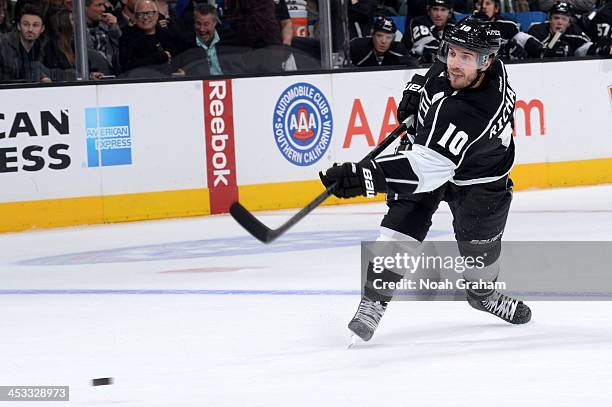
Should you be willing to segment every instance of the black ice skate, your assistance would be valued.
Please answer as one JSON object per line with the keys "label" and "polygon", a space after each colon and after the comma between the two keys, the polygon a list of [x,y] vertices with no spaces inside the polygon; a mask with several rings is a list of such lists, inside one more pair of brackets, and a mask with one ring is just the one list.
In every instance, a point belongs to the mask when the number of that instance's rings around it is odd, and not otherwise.
{"label": "black ice skate", "polygon": [[478,297],[475,295],[468,293],[467,298],[468,303],[475,309],[490,313],[512,324],[524,324],[530,321],[531,317],[531,311],[529,307],[521,301],[512,298],[494,290],[492,294],[486,297]]}
{"label": "black ice skate", "polygon": [[374,333],[387,307],[387,302],[377,301],[373,301],[364,296],[361,300],[357,311],[353,319],[349,322],[348,327],[352,332],[364,341],[370,340]]}

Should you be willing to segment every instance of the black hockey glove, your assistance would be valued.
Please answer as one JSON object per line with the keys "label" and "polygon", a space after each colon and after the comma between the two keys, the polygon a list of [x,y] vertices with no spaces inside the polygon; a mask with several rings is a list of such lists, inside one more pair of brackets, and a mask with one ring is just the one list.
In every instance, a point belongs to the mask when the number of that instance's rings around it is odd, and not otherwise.
{"label": "black hockey glove", "polygon": [[528,53],[516,40],[512,39],[507,43],[507,45],[506,46],[508,50],[508,55],[509,55],[511,59],[515,60],[516,59],[520,60],[529,58],[529,54]]}
{"label": "black hockey glove", "polygon": [[612,37],[603,40],[593,45],[589,48],[588,55],[592,55],[605,56],[612,55]]}
{"label": "black hockey glove", "polygon": [[410,82],[407,83],[403,92],[403,96],[397,111],[397,118],[400,123],[404,122],[409,117],[418,113],[419,104],[421,91],[425,83],[425,77],[415,73]]}
{"label": "black hockey glove", "polygon": [[325,171],[325,174],[319,172],[320,179],[326,188],[337,181],[337,185],[332,192],[337,198],[350,198],[359,196],[374,197],[377,192],[386,192],[387,188],[384,176],[382,172],[374,162],[369,160],[358,163],[347,162],[340,165],[336,164]]}
{"label": "black hockey glove", "polygon": [[432,64],[435,62],[439,45],[439,43],[436,39],[436,41],[432,41],[427,44],[423,47],[422,55],[420,56],[419,61],[422,64]]}
{"label": "black hockey glove", "polygon": [[412,149],[412,146],[414,142],[416,131],[414,125],[413,125],[408,128],[406,133],[400,138],[400,142],[396,148],[394,152],[397,154],[403,151],[407,151]]}

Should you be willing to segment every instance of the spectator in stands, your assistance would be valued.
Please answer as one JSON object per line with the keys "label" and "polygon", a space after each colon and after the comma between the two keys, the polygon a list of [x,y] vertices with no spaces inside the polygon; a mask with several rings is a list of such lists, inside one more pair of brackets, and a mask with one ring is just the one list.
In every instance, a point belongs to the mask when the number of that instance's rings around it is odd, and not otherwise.
{"label": "spectator in stands", "polygon": [[438,47],[443,35],[445,28],[449,25],[454,25],[453,8],[454,4],[454,0],[427,0],[427,16],[419,16],[411,19],[407,31],[401,41],[414,57],[418,58],[420,63],[433,63],[435,59]]}
{"label": "spectator in stands", "polygon": [[274,0],[275,4],[275,13],[276,19],[279,23],[281,30],[282,43],[288,46],[291,46],[293,37],[293,29],[292,22],[287,5],[286,0]]}
{"label": "spectator in stands", "polygon": [[[76,80],[76,61],[73,38],[74,32],[72,17],[71,12],[66,9],[57,9],[50,12],[48,19],[49,23],[47,29],[48,41],[45,43],[43,51],[43,63],[49,70],[50,78],[54,81],[69,81]],[[103,58],[102,64],[98,64],[97,61],[89,59],[89,64],[90,74],[89,79],[94,80],[101,79],[105,73],[108,74],[110,69]]]}
{"label": "spectator in stands", "polygon": [[168,23],[175,17],[174,12],[170,9],[169,5],[168,0],[155,0],[158,8],[158,14],[159,18],[157,23],[164,28],[167,27]]}
{"label": "spectator in stands", "polygon": [[216,29],[218,23],[216,7],[206,4],[198,4],[194,11],[195,45],[203,50],[208,64],[210,75],[222,75],[223,72],[217,51],[217,46],[220,40],[219,34]]}
{"label": "spectator in stands", "polygon": [[401,43],[393,40],[397,29],[395,24],[391,18],[380,17],[375,20],[372,37],[355,38],[350,41],[350,54],[353,65],[359,67],[402,65],[406,66],[417,66],[416,61],[407,55],[407,51]]}
{"label": "spectator in stands", "polygon": [[182,20],[177,18],[173,11],[169,6],[168,0],[155,0],[158,8],[158,24],[161,28],[166,29],[170,32],[170,36],[174,39],[175,45],[175,55],[178,55],[190,47],[191,43],[191,33],[192,27],[185,27]]}
{"label": "spectator in stands", "polygon": [[70,11],[64,9],[51,12],[48,18],[48,39],[44,47],[44,53],[43,62],[45,66],[49,68],[51,79],[54,81],[61,81],[76,80],[75,59],[75,52],[73,46],[73,40],[74,30]]}
{"label": "spectator in stands", "polygon": [[88,48],[99,52],[106,60],[109,66],[118,71],[117,63],[116,63],[119,45],[119,39],[122,33],[118,25],[116,17],[111,13],[106,11],[105,0],[85,0],[85,12],[89,34],[87,42]]}
{"label": "spectator in stands", "polygon": [[229,31],[224,39],[228,44],[252,48],[257,48],[281,44],[281,31],[275,16],[274,0],[229,0],[227,9],[226,20],[230,25]]}
{"label": "spectator in stands", "polygon": [[[282,31],[287,34],[282,38],[284,43],[288,43],[289,28],[289,21],[291,21],[291,55],[289,59],[283,63],[283,69],[288,71],[295,60],[295,68],[313,70],[320,69],[321,65],[320,57],[321,53],[320,42],[318,38],[318,24],[313,25],[310,32],[310,26],[295,26],[292,20],[284,21],[292,15],[288,10],[299,12],[303,15],[307,16],[307,21],[318,21],[318,5],[317,0],[281,0],[277,6],[277,19],[283,21],[285,25]],[[337,25],[332,24],[332,45],[333,49],[338,50],[344,43],[344,31]],[[332,3],[331,8],[332,18],[334,18],[335,8],[336,3]],[[282,3],[286,3],[287,10],[286,14],[282,9]]]}
{"label": "spectator in stands", "polygon": [[6,33],[12,31],[12,25],[10,20],[12,9],[10,0],[0,0],[0,33]]}
{"label": "spectator in stands", "polygon": [[227,48],[236,50],[241,49],[244,66],[251,73],[264,73],[283,72],[283,63],[289,57],[290,51],[282,44],[280,24],[276,21],[274,0],[230,0],[225,2],[227,6],[223,23],[223,29],[220,34],[224,44]]}
{"label": "spectator in stands", "polygon": [[288,57],[282,64],[283,71],[293,71],[297,70],[296,61],[291,49],[293,38],[293,27],[287,4],[285,0],[275,0],[275,13],[276,19],[280,26],[281,32],[282,44],[288,48],[287,51]]}
{"label": "spectator in stands", "polygon": [[549,13],[549,20],[544,22],[532,25],[529,29],[528,33],[538,39],[544,45],[544,51],[542,55],[545,58],[556,57],[583,56],[589,54],[593,54],[595,50],[591,41],[579,28],[571,23],[571,7],[565,0],[554,4]]}
{"label": "spectator in stands", "polygon": [[50,82],[49,71],[42,63],[42,48],[40,38],[45,29],[42,12],[30,4],[27,4],[22,7],[16,31],[4,34],[0,38],[0,80],[4,81],[11,80],[21,80],[29,82]]}
{"label": "spectator in stands", "polygon": [[158,26],[159,13],[156,2],[152,0],[138,0],[135,6],[135,25],[126,29],[120,39],[120,45],[119,58],[122,72],[127,72],[136,68],[147,67],[157,70],[161,73],[168,73],[172,72],[170,64],[178,49],[177,40],[168,29]]}
{"label": "spectator in stands", "polygon": [[129,26],[133,26],[135,22],[134,11],[135,4],[137,0],[120,0],[117,4],[113,13],[117,19],[119,27],[122,31]]}

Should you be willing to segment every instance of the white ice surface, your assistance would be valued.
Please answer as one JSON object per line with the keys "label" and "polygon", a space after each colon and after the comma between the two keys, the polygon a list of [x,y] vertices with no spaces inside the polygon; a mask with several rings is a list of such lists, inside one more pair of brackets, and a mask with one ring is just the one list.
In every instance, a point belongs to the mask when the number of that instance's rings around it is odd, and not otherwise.
{"label": "white ice surface", "polygon": [[[445,406],[607,406],[612,404],[612,302],[530,302],[534,317],[527,326],[510,326],[491,316],[473,310],[463,302],[398,302],[391,305],[372,341],[349,350],[347,324],[358,302],[359,276],[359,241],[375,238],[384,204],[319,208],[273,245],[263,246],[245,234],[228,216],[220,216],[34,231],[0,236],[0,385],[70,385],[71,406],[375,406],[384,405]],[[506,232],[505,240],[612,240],[612,186],[592,187],[516,193]],[[433,239],[452,240],[450,211],[443,205],[435,216],[431,234]],[[281,224],[295,210],[257,213],[268,224]],[[91,387],[91,378],[114,377],[115,385]],[[17,406],[63,405],[20,402]]]}

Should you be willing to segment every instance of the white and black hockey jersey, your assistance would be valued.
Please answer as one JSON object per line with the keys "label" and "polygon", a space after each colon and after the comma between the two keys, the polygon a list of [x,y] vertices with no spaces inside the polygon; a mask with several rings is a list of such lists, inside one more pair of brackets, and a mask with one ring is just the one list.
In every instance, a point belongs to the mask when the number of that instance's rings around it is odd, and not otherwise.
{"label": "white and black hockey jersey", "polygon": [[[566,45],[568,49],[566,55],[567,56],[583,56],[588,54],[589,48],[593,45],[589,38],[578,28],[574,25],[570,25],[569,29],[560,37],[558,42]],[[555,35],[550,32],[550,25],[549,20],[541,23],[532,24],[527,33],[538,39],[546,48]]]}
{"label": "white and black hockey jersey", "polygon": [[[427,53],[436,54],[439,44],[443,37],[443,30],[437,28],[429,16],[419,16],[410,20],[409,31],[403,36],[402,41],[407,49],[414,55],[420,57]],[[444,28],[454,25],[454,20],[447,22]]]}
{"label": "white and black hockey jersey", "polygon": [[605,41],[612,41],[612,1],[609,0],[606,4],[599,9],[591,13],[586,17],[585,32],[594,43],[599,43]]}
{"label": "white and black hockey jersey", "polygon": [[376,159],[376,163],[382,170],[386,179],[389,199],[397,199],[409,194],[431,191],[449,181],[460,186],[491,182],[502,178],[508,174],[514,162],[513,117],[516,95],[508,82],[506,67],[498,59],[487,72],[485,79],[478,89],[453,90],[446,76],[446,66],[438,60],[426,74],[426,83],[421,94],[417,125],[412,149]]}
{"label": "white and black hockey jersey", "polygon": [[355,38],[350,41],[350,52],[351,60],[354,66],[361,67],[386,66],[400,65],[409,66],[417,66],[417,63],[409,56],[407,51],[401,43],[397,41],[392,41],[390,47],[385,54],[378,56],[375,51],[373,46],[372,37],[365,37],[363,38]]}

